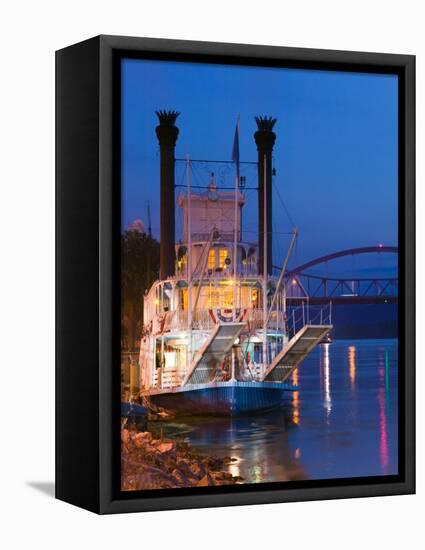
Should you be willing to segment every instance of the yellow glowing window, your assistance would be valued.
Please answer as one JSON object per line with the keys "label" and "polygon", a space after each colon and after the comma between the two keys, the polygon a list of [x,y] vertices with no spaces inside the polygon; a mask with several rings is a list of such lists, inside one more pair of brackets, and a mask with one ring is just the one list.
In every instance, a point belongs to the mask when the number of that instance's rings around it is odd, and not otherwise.
{"label": "yellow glowing window", "polygon": [[177,261],[179,271],[180,271],[184,272],[186,268],[186,258],[184,257]]}
{"label": "yellow glowing window", "polygon": [[224,268],[225,266],[225,261],[228,256],[228,252],[227,249],[224,248],[219,250],[219,266],[220,268]]}
{"label": "yellow glowing window", "polygon": [[218,308],[220,305],[220,294],[219,290],[211,290],[210,299],[210,307],[214,308]]}
{"label": "yellow glowing window", "polygon": [[214,249],[210,249],[209,251],[208,258],[208,269],[214,269],[215,267],[215,251]]}

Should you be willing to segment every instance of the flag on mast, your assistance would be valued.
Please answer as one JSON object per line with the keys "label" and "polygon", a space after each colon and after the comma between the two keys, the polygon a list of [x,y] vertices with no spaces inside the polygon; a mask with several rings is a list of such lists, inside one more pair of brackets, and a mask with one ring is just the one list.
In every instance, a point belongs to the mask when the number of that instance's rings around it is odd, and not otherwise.
{"label": "flag on mast", "polygon": [[239,126],[240,116],[238,115],[234,138],[232,155],[232,159],[236,164],[237,178],[238,184],[239,186],[240,174],[240,168],[239,147]]}

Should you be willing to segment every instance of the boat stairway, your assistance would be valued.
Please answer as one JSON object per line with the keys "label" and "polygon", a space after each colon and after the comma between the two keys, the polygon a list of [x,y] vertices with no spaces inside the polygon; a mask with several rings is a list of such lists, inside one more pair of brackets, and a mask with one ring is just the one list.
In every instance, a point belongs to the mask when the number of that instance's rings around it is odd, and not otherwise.
{"label": "boat stairway", "polygon": [[314,325],[306,324],[293,336],[276,356],[264,373],[261,381],[274,382],[284,382],[292,372],[314,348],[329,332],[332,328],[332,325]]}
{"label": "boat stairway", "polygon": [[199,384],[211,382],[213,379],[218,365],[222,363],[226,356],[229,352],[234,342],[238,337],[245,326],[245,323],[237,322],[228,322],[221,324],[217,324],[212,332],[203,345],[196,353],[191,365],[191,367],[182,385],[189,384]]}

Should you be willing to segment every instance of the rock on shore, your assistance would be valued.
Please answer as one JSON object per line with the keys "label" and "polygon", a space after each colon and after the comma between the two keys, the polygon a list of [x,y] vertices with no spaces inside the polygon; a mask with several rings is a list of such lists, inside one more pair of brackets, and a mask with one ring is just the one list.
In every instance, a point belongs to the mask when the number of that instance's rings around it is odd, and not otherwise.
{"label": "rock on shore", "polygon": [[242,477],[236,477],[223,470],[225,464],[233,459],[221,459],[199,455],[185,443],[161,438],[156,439],[151,432],[140,432],[121,429],[121,487],[122,491],[131,490],[139,490],[190,487],[199,487],[235,484],[242,481]]}

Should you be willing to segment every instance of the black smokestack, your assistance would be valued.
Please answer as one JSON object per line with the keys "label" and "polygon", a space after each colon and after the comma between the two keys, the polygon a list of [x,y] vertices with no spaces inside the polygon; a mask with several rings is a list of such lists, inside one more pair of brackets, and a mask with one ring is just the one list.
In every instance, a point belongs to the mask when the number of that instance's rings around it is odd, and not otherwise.
{"label": "black smokestack", "polygon": [[[267,272],[271,276],[272,268],[272,152],[276,137],[273,128],[277,119],[270,117],[255,117],[257,125],[257,130],[254,135],[255,140],[258,152],[258,210],[259,236],[259,273],[263,275],[264,251],[264,189],[266,189],[266,194],[267,210],[266,214],[267,220]],[[264,163],[266,163],[266,181],[264,181]]]}
{"label": "black smokestack", "polygon": [[159,120],[159,124],[156,128],[156,132],[160,147],[160,278],[164,279],[175,274],[175,146],[179,132],[179,129],[174,125],[179,113],[175,111],[156,111]]}

